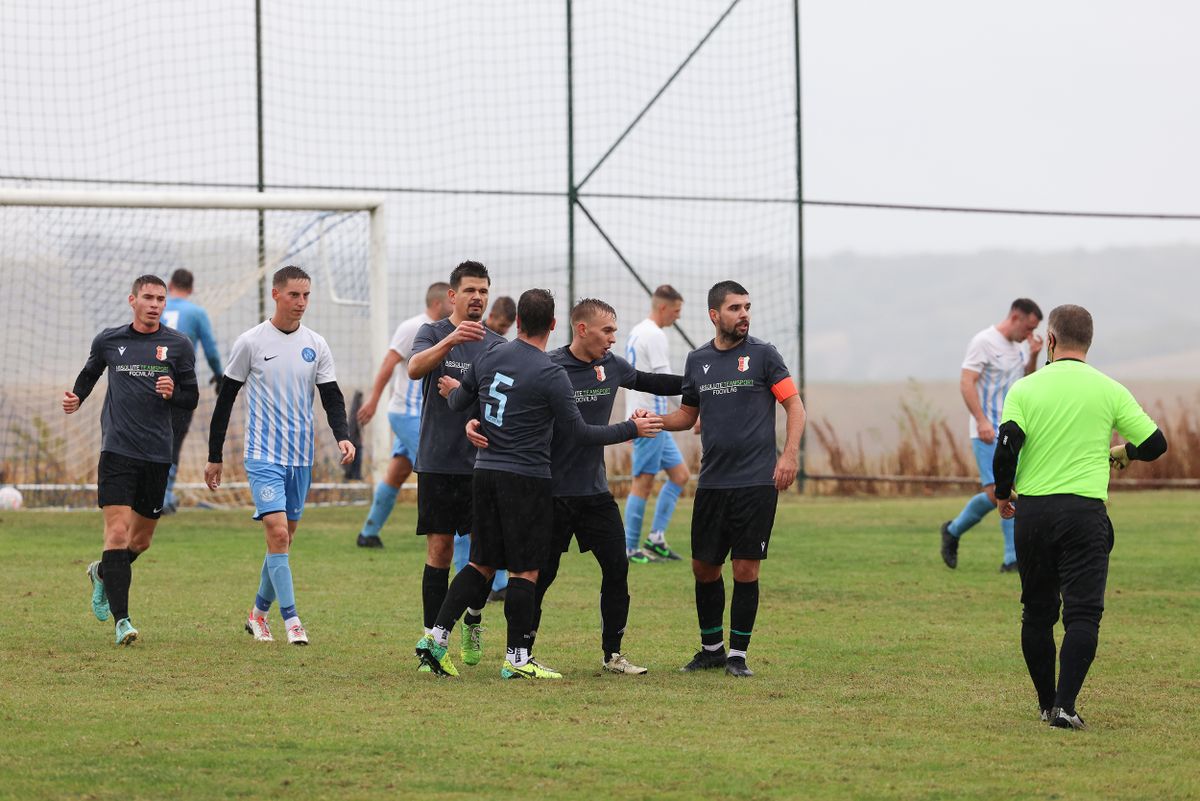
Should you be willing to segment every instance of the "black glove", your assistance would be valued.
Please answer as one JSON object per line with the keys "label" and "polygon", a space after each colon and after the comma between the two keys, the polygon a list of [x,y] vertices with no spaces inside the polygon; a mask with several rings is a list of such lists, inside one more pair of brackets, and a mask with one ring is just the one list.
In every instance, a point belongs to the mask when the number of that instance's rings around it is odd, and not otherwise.
{"label": "black glove", "polygon": [[218,396],[220,393],[223,377],[224,376],[215,374],[211,378],[209,383],[213,386],[215,392]]}

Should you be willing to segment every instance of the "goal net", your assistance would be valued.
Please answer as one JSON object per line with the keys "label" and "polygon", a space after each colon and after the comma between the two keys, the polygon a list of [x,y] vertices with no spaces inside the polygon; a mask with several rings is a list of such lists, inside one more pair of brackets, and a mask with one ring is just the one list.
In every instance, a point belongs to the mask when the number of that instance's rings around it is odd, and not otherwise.
{"label": "goal net", "polygon": [[[367,393],[388,342],[387,294],[381,200],[368,196],[329,193],[61,192],[2,189],[0,195],[0,315],[4,328],[0,365],[0,482],[18,485],[30,506],[82,506],[93,503],[105,378],[76,415],[65,417],[59,404],[87,358],[92,338],[102,329],[131,322],[132,314],[127,300],[133,278],[146,273],[168,280],[175,269],[189,269],[196,277],[192,300],[207,309],[223,368],[237,336],[271,315],[270,275],[283,264],[297,264],[313,277],[313,295],[303,323],[326,337],[334,355],[338,381],[350,407],[356,391]],[[202,395],[181,455],[176,491],[181,504],[249,502],[241,466],[245,411],[240,398],[231,421],[225,451],[227,488],[214,495],[202,486],[210,418],[216,398],[208,356],[197,343],[197,373]],[[313,477],[315,500],[341,500],[365,496],[374,460],[391,456],[386,425],[369,428],[376,441],[364,443],[361,461],[349,471],[338,464],[338,451],[317,402],[317,446]]]}

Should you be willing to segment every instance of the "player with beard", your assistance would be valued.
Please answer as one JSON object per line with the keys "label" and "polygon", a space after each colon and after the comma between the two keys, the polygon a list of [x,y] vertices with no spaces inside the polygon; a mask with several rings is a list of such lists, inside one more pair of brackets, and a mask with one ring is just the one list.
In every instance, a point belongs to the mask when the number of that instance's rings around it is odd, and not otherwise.
{"label": "player with beard", "polygon": [[[724,667],[729,676],[753,676],[745,659],[759,603],[759,577],[761,561],[766,560],[779,493],[793,484],[798,468],[798,453],[805,422],[805,409],[784,360],[772,344],[749,336],[751,299],[747,290],[735,281],[721,281],[708,291],[709,315],[715,329],[715,338],[688,354],[685,366],[680,409],[664,418],[665,430],[686,430],[703,416],[701,469],[693,509],[691,540],[696,603],[702,648],[682,670],[687,671]],[[729,653],[725,654],[723,630],[725,599],[722,565],[732,555],[734,588],[731,606]],[[776,456],[776,401],[783,406],[787,417],[784,453]]]}

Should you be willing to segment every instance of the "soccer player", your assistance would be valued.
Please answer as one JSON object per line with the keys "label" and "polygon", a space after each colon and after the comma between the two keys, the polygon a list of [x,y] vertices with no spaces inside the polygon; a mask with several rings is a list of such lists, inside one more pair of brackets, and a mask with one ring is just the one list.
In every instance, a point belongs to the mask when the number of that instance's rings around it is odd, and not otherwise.
{"label": "soccer player", "polygon": [[[715,329],[714,339],[689,353],[684,368],[681,408],[663,420],[665,430],[685,430],[703,417],[701,470],[693,508],[691,538],[696,601],[702,648],[682,670],[687,671],[724,667],[728,674],[739,678],[753,675],[745,660],[758,608],[760,565],[767,557],[779,492],[791,486],[798,469],[798,453],[805,422],[805,409],[784,360],[773,345],[748,335],[752,305],[746,289],[732,280],[716,283],[708,293],[709,315]],[[732,555],[734,586],[731,607],[729,653],[726,657],[723,633],[725,594],[721,565]],[[786,411],[786,439],[782,454],[776,457],[776,401]]]}
{"label": "soccer player", "polygon": [[480,432],[490,446],[478,452],[473,483],[475,526],[473,530],[471,561],[450,586],[431,633],[418,642],[415,650],[422,663],[438,674],[457,675],[447,653],[449,632],[472,599],[485,591],[496,569],[506,567],[510,575],[504,610],[508,625],[507,655],[500,674],[503,678],[558,679],[562,675],[533,661],[530,650],[536,604],[536,583],[551,544],[554,513],[551,476],[551,444],[557,422],[563,423],[570,438],[589,444],[615,443],[639,435],[653,436],[661,427],[661,418],[646,416],[613,425],[593,426],[583,422],[565,371],[544,352],[555,323],[553,295],[546,289],[529,289],[521,295],[517,310],[518,339],[489,349],[464,375],[460,386],[451,378],[441,378],[440,387],[452,409],[479,409],[482,421]]}
{"label": "soccer player", "polygon": [[[484,264],[467,260],[453,269],[449,279],[451,316],[419,328],[408,362],[409,378],[420,381],[423,400],[420,437],[415,468],[419,475],[417,535],[426,537],[426,557],[422,581],[423,625],[427,635],[432,629],[447,592],[455,534],[468,535],[472,530],[472,475],[476,449],[465,439],[464,425],[474,412],[451,409],[438,391],[438,380],[444,376],[461,377],[488,347],[504,342],[504,338],[486,328],[481,322],[488,304],[490,277]],[[479,598],[472,599],[462,630],[462,658],[466,664],[477,664],[482,658],[482,611],[489,593],[485,586]]]}
{"label": "soccer player", "polygon": [[[665,533],[678,500],[689,479],[689,471],[673,438],[669,434],[651,439],[635,439],[632,448],[632,481],[625,508],[625,523],[627,559],[636,565],[659,560],[680,560],[680,556],[666,544]],[[633,367],[644,372],[667,374],[671,372],[668,341],[664,329],[674,324],[681,314],[683,299],[679,292],[669,285],[661,285],[653,292],[650,316],[631,329],[626,346],[626,358]],[[626,393],[626,413],[631,416],[636,409],[648,409],[660,416],[668,413],[667,399],[661,395],[635,390]],[[646,502],[659,470],[666,471],[668,479],[657,496],[654,516],[648,539],[639,547]]]}
{"label": "soccer player", "polygon": [[[969,499],[959,515],[941,526],[941,555],[947,567],[956,568],[960,538],[994,508],[997,502],[992,467],[999,417],[1006,394],[1017,379],[1034,372],[1043,341],[1034,332],[1042,320],[1042,312],[1035,302],[1024,297],[1014,300],[1005,319],[975,335],[969,344],[961,372],[960,391],[970,414],[969,432],[983,490]],[[999,572],[1014,572],[1017,567],[1012,520],[1001,519],[1000,524],[1004,541],[1004,556]]]}
{"label": "soccer player", "polygon": [[318,392],[341,455],[341,465],[354,461],[355,449],[349,439],[344,399],[336,381],[333,357],[325,338],[300,323],[310,301],[311,279],[302,268],[287,265],[274,273],[271,293],[276,308],[271,318],[243,333],[235,342],[211,422],[205,481],[210,490],[219,488],[223,467],[223,448],[231,412],[243,384],[248,386],[248,415],[245,438],[244,464],[256,508],[254,519],[263,523],[267,550],[260,573],[260,585],[244,627],[257,641],[273,641],[266,617],[272,603],[277,600],[289,644],[307,645],[310,639],[297,613],[289,554],[303,512],[315,455],[313,408],[314,387]]}
{"label": "soccer player", "polygon": [[[182,268],[174,270],[168,282],[166,307],[162,315],[162,324],[186,334],[194,348],[198,342],[203,348],[205,357],[212,371],[210,382],[219,392],[222,370],[221,358],[207,313],[202,307],[190,300],[194,285],[194,277],[191,271]],[[182,447],[190,426],[194,410],[172,407],[174,435],[172,459],[162,513],[171,514],[177,510],[177,500],[173,492]]]}
{"label": "soccer player", "polygon": [[510,296],[499,296],[493,303],[485,323],[486,327],[503,337],[506,337],[515,320],[516,314],[516,303]]}
{"label": "soccer player", "polygon": [[107,368],[108,384],[101,416],[102,441],[98,469],[98,503],[104,514],[104,547],[100,561],[90,563],[86,571],[92,585],[91,607],[98,620],[115,619],[115,644],[128,645],[139,637],[128,612],[132,562],[149,547],[161,512],[173,450],[172,411],[176,408],[194,410],[199,399],[192,344],[185,335],[160,323],[168,289],[158,276],[144,275],[134,280],[128,302],[133,312],[133,323],[104,330],[93,339],[90,354],[71,391],[65,391],[61,406],[67,415],[77,412]]}
{"label": "soccer player", "polygon": [[[1015,520],[1016,551],[1023,603],[1021,648],[1038,697],[1042,720],[1059,729],[1085,728],[1075,702],[1095,655],[1114,533],[1106,508],[1110,464],[1123,470],[1132,460],[1153,461],[1168,449],[1165,437],[1125,387],[1085,363],[1092,340],[1093,322],[1090,313],[1080,306],[1062,305],[1050,311],[1047,328],[1048,365],[1036,374],[1016,381],[1005,399],[993,467],[1001,517]],[[1061,609],[1064,628],[1056,688],[1054,627]],[[1113,429],[1128,441],[1110,448]]]}
{"label": "soccer player", "polygon": [[451,286],[444,282],[435,282],[426,290],[425,311],[402,322],[396,330],[375,380],[370,399],[360,407],[357,417],[359,424],[365,426],[373,418],[384,388],[391,381],[392,390],[387,417],[394,434],[393,454],[384,479],[375,488],[373,502],[364,525],[357,538],[357,547],[378,548],[383,546],[380,533],[394,506],[398,493],[412,472],[418,446],[422,403],[421,384],[409,378],[407,369],[395,369],[410,356],[415,335],[422,326],[447,317],[452,310],[448,294]]}

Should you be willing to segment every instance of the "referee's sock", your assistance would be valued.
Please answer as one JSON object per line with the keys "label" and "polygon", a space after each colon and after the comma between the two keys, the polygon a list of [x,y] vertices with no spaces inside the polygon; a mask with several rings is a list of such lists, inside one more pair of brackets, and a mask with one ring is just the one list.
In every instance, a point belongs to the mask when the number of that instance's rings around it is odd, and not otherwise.
{"label": "referee's sock", "polygon": [[1053,705],[1071,714],[1076,712],[1076,699],[1095,655],[1098,642],[1098,630],[1088,625],[1072,625],[1067,627],[1062,643],[1060,654],[1060,673],[1057,691]]}
{"label": "referee's sock", "polygon": [[[489,581],[473,566],[469,564],[458,573],[447,589],[443,591],[444,601],[436,612],[436,617],[427,623],[427,628],[437,630],[438,634],[452,630],[456,622],[469,606],[478,601],[481,593],[486,593]],[[427,566],[425,571],[438,570]],[[439,635],[439,643],[445,645],[447,641],[442,641]],[[442,573],[449,573],[447,568]]]}
{"label": "referee's sock", "polygon": [[1049,710],[1055,705],[1055,661],[1056,655],[1052,620],[1051,625],[1023,623],[1021,631],[1021,647],[1028,671],[1038,696],[1040,709]]}
{"label": "referee's sock", "polygon": [[713,651],[724,649],[723,624],[725,601],[725,588],[722,576],[715,581],[704,583],[696,580],[695,585],[696,604],[702,645],[703,649]]}
{"label": "referee's sock", "polygon": [[948,529],[952,536],[960,537],[968,530],[975,525],[995,508],[986,493],[981,492],[970,498],[958,516],[950,522]]}
{"label": "referee's sock", "polygon": [[739,582],[735,580],[731,604],[729,655],[745,657],[749,644],[759,604],[759,584],[757,580],[750,582]]}
{"label": "referee's sock", "polygon": [[[423,623],[424,627],[427,631],[432,629],[436,623],[438,614],[446,599],[449,580],[449,568],[436,568],[426,564],[424,568],[422,583]],[[465,608],[472,598],[463,603]]]}
{"label": "referee's sock", "polygon": [[379,537],[382,528],[393,510],[399,489],[381,481],[376,486],[373,497],[373,502],[361,532],[364,537]]}
{"label": "referee's sock", "polygon": [[625,528],[626,552],[637,550],[640,546],[640,539],[646,504],[646,498],[630,494],[627,498],[625,510]]}
{"label": "referee's sock", "polygon": [[103,550],[101,562],[105,593],[108,599],[113,620],[118,621],[129,617],[128,598],[131,581],[130,553],[127,548]]}
{"label": "referee's sock", "polygon": [[530,660],[531,639],[536,605],[536,585],[527,579],[510,577],[505,600],[504,609],[507,622],[507,658],[514,667],[520,667]]}

